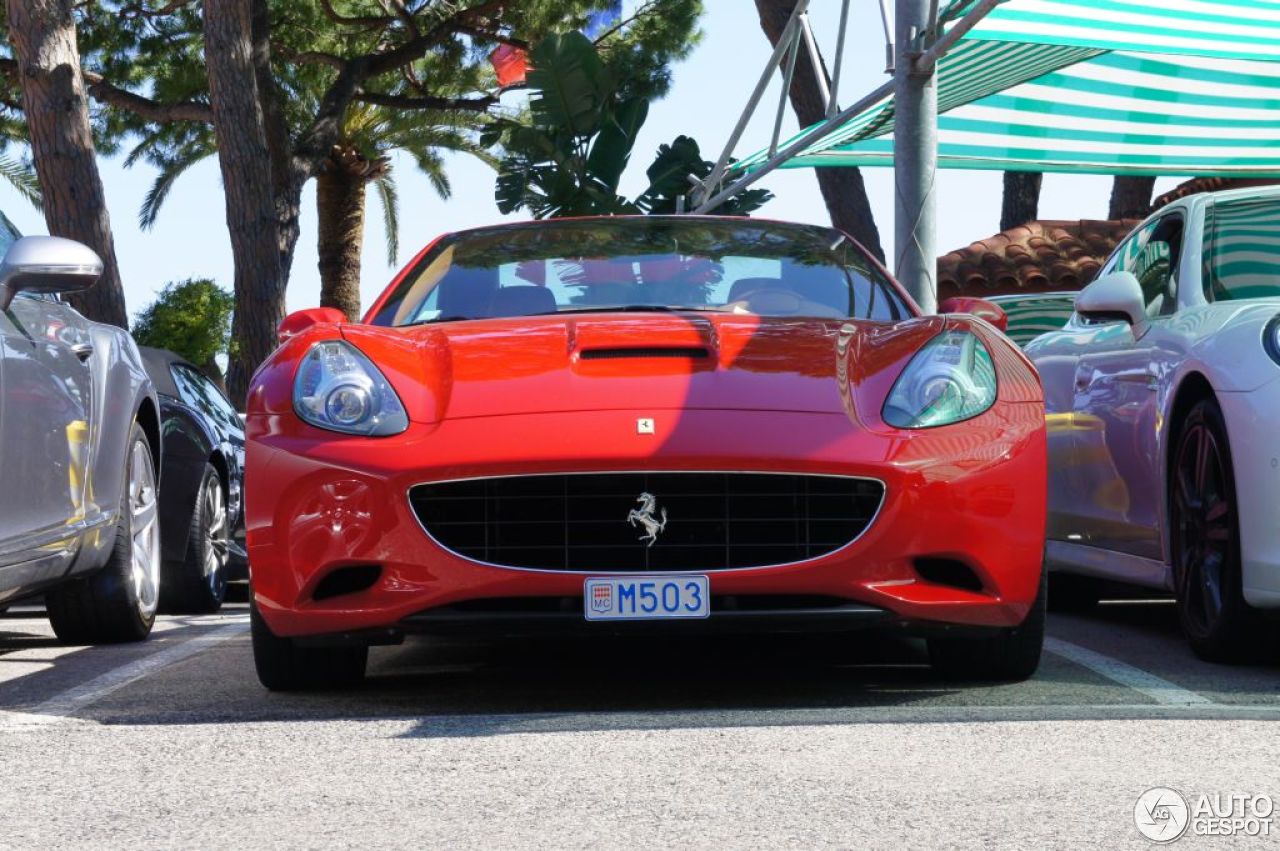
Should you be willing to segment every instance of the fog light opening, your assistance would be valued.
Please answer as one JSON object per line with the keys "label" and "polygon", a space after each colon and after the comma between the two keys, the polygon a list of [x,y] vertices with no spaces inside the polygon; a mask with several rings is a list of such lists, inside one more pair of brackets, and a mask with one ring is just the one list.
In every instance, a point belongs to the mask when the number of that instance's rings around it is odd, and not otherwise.
{"label": "fog light opening", "polygon": [[943,558],[917,558],[914,562],[916,571],[924,581],[934,584],[952,587],[976,593],[983,590],[983,582],[973,569],[958,560]]}
{"label": "fog light opening", "polygon": [[337,568],[325,575],[317,585],[312,595],[312,600],[321,601],[370,589],[381,576],[382,569],[381,565],[352,565]]}

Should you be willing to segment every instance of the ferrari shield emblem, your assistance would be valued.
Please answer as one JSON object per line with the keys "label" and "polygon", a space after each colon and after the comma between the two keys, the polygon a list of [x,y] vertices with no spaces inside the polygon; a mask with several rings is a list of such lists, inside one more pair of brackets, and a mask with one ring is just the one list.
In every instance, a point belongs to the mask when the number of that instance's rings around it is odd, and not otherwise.
{"label": "ferrari shield emblem", "polygon": [[592,595],[591,604],[594,611],[601,612],[606,612],[612,610],[613,606],[613,590],[612,585],[602,584],[592,586]]}

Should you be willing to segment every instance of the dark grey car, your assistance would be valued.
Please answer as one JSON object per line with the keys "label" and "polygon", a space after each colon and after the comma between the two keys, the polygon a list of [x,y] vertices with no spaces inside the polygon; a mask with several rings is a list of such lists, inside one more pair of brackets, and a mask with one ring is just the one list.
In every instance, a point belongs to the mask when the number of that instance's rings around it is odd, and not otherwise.
{"label": "dark grey car", "polygon": [[52,625],[59,639],[73,644],[141,640],[151,632],[159,596],[160,552],[156,499],[161,445],[157,397],[132,340],[123,329],[88,321],[57,295],[91,286],[101,272],[101,260],[84,245],[51,237],[21,237],[10,223],[0,215],[0,393],[0,607],[43,593]]}
{"label": "dark grey car", "polygon": [[162,542],[162,611],[177,613],[213,613],[221,607],[229,580],[247,579],[242,503],[245,445],[243,422],[226,396],[198,367],[171,351],[143,346],[138,349],[159,396],[162,428],[164,477],[160,490],[160,518]]}

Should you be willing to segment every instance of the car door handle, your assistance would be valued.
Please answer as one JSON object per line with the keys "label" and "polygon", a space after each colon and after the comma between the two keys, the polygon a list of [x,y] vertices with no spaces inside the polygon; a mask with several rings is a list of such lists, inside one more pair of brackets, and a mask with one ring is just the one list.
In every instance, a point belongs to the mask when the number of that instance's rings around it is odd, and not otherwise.
{"label": "car door handle", "polygon": [[70,346],[70,350],[75,354],[77,358],[83,362],[89,359],[93,354],[95,349],[93,344],[89,342],[82,342]]}

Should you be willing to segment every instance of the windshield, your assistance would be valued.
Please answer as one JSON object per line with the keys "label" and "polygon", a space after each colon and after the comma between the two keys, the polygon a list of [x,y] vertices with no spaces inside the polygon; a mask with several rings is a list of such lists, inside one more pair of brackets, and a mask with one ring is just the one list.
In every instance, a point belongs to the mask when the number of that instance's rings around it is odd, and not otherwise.
{"label": "windshield", "polygon": [[409,271],[372,318],[373,324],[395,326],[489,318],[616,310],[648,311],[686,310],[781,316],[899,320],[913,315],[905,300],[853,243],[838,232],[822,227],[753,222],[749,220],[661,217],[550,221],[466,232],[445,237]]}
{"label": "windshield", "polygon": [[3,257],[14,242],[21,238],[21,234],[17,229],[1,211],[0,213],[0,257]]}

